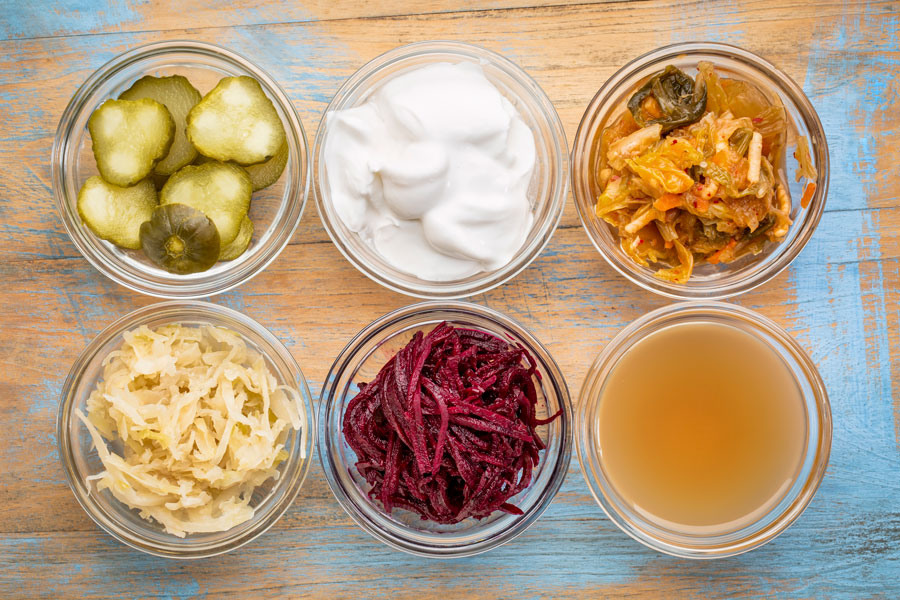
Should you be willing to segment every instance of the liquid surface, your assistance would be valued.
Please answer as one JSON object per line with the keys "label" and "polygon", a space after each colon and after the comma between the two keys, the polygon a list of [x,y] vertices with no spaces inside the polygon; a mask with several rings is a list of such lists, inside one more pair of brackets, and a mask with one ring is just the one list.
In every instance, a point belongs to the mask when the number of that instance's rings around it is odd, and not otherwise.
{"label": "liquid surface", "polygon": [[629,349],[612,371],[602,392],[599,420],[599,436],[602,458],[610,483],[632,508],[651,522],[686,533],[722,533],[748,525],[776,505],[792,483],[800,467],[807,434],[805,409],[800,390],[785,362],[763,342],[732,326],[710,323],[682,323],[652,333]]}
{"label": "liquid surface", "polygon": [[534,219],[527,193],[535,163],[536,151],[533,133],[513,106],[487,78],[479,65],[467,63],[435,63],[402,73],[384,83],[360,106],[328,113],[324,158],[332,204],[343,223],[396,269],[428,281],[452,281],[506,266],[523,244]]}

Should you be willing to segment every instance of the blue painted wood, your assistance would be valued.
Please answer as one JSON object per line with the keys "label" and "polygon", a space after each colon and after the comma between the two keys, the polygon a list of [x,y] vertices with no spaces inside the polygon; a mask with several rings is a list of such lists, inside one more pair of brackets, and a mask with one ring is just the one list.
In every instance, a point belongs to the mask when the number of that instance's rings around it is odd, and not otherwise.
{"label": "blue painted wood", "polygon": [[[762,2],[675,3],[640,2],[626,5],[502,11],[481,15],[241,27],[171,33],[216,41],[250,57],[276,76],[294,100],[311,135],[326,103],[345,77],[366,60],[396,44],[438,35],[478,42],[505,52],[531,71],[555,101],[571,139],[585,105],[602,79],[629,58],[669,41],[711,39],[744,45],[781,65],[802,84],[825,124],[831,151],[831,189],[826,212],[813,240],[786,274],[736,301],[774,318],[791,331],[816,360],[831,395],[835,423],[832,461],[821,489],[803,517],[775,542],[744,556],[701,564],[655,554],[616,530],[592,500],[576,463],[547,515],[517,541],[482,556],[440,563],[400,554],[369,539],[337,506],[316,463],[295,505],[268,534],[234,554],[188,564],[146,556],[122,546],[96,528],[78,508],[62,477],[53,429],[58,395],[70,362],[91,337],[115,317],[153,300],[127,292],[98,274],[73,250],[52,207],[48,166],[50,142],[66,99],[91,71],[126,48],[161,37],[154,33],[115,33],[0,42],[0,198],[0,276],[6,292],[0,299],[0,414],[7,425],[0,441],[0,597],[316,597],[417,598],[486,596],[523,598],[668,597],[900,598],[900,440],[898,436],[900,353],[900,203],[894,150],[899,142],[900,15],[891,3],[781,6]],[[289,345],[316,391],[342,344],[368,321],[409,300],[381,290],[346,265],[309,209],[290,247],[267,271],[242,288],[214,299],[259,319]],[[503,310],[532,328],[557,357],[575,394],[593,357],[630,319],[667,302],[645,294],[610,271],[589,244],[571,205],[546,253],[513,282],[473,300]],[[26,38],[47,26],[7,2],[0,5],[0,20],[7,37]],[[94,15],[91,4],[74,0],[98,32],[133,24],[139,2]],[[66,33],[56,15],[49,34]]]}

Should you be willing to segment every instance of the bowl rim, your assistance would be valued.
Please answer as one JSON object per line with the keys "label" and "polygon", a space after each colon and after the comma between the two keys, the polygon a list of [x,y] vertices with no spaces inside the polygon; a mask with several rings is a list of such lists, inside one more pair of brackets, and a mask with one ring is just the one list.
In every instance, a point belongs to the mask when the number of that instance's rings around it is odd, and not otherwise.
{"label": "bowl rim", "polygon": [[[342,83],[323,112],[318,125],[310,164],[315,176],[313,190],[317,211],[325,229],[334,244],[348,262],[369,279],[392,291],[419,299],[450,300],[467,298],[493,289],[516,277],[537,259],[549,243],[558,226],[565,208],[570,182],[570,160],[565,129],[552,101],[535,79],[516,63],[495,51],[470,43],[448,40],[427,40],[401,45],[378,55],[365,63]],[[371,78],[386,69],[406,60],[433,54],[455,55],[463,59],[488,62],[505,72],[530,93],[530,97],[551,132],[550,145],[555,148],[555,156],[551,155],[550,162],[557,161],[550,167],[556,171],[554,186],[549,191],[549,211],[547,220],[532,225],[538,232],[531,244],[522,246],[508,264],[494,271],[482,272],[466,285],[460,285],[459,281],[437,282],[418,279],[415,284],[406,284],[381,271],[343,242],[339,227],[333,221],[341,219],[333,210],[329,192],[321,182],[325,167],[323,153],[328,128],[326,123],[329,113],[344,108],[343,104],[349,95],[359,89],[370,90]]]}
{"label": "bowl rim", "polygon": [[[669,304],[644,314],[619,331],[597,356],[586,373],[580,393],[576,422],[576,448],[581,471],[590,492],[608,518],[623,532],[646,547],[671,556],[693,559],[714,559],[735,556],[762,546],[779,536],[806,510],[821,485],[829,462],[833,433],[831,407],[826,387],[814,362],[802,346],[776,322],[752,310],[735,304],[711,300],[700,300]],[[604,379],[616,366],[622,355],[637,342],[665,327],[705,318],[718,318],[723,322],[741,321],[752,326],[753,330],[747,332],[762,341],[764,335],[769,336],[797,362],[801,373],[789,366],[793,377],[807,379],[816,411],[807,415],[807,423],[814,423],[818,439],[810,439],[804,454],[804,463],[812,459],[812,466],[796,496],[777,513],[777,517],[758,531],[705,547],[682,544],[656,536],[633,523],[607,496],[606,488],[615,489],[602,472],[602,459],[591,443],[593,415],[599,405]],[[717,535],[696,535],[697,539],[713,540]],[[799,471],[795,485],[804,476]],[[772,508],[771,513],[779,510],[780,504]],[[791,496],[789,490],[783,500]],[[765,515],[753,523],[764,520]]]}
{"label": "bowl rim", "polygon": [[[720,300],[743,294],[772,280],[795,260],[813,235],[824,212],[830,178],[830,158],[826,134],[817,112],[802,88],[786,73],[764,58],[743,48],[731,44],[708,41],[690,41],[670,44],[651,50],[629,61],[604,82],[588,104],[577,128],[570,159],[573,196],[582,226],[595,249],[614,270],[640,288],[673,300]],[[802,228],[790,245],[781,243],[773,261],[764,268],[741,279],[702,288],[669,282],[656,278],[649,270],[628,268],[630,257],[620,256],[594,236],[591,225],[596,218],[582,196],[591,192],[582,188],[582,171],[576,163],[576,156],[585,155],[585,161],[589,161],[591,139],[585,139],[589,134],[589,122],[606,116],[598,114],[599,106],[616,93],[621,83],[635,72],[651,64],[699,53],[705,53],[740,61],[777,83],[800,113],[805,125],[810,131],[810,141],[818,172],[815,191],[806,211],[806,218],[794,225]]]}
{"label": "bowl rim", "polygon": [[[270,265],[288,245],[299,224],[306,206],[312,179],[310,149],[305,131],[295,106],[278,82],[256,63],[236,52],[211,43],[182,39],[174,39],[140,45],[116,56],[99,67],[78,87],[61,115],[54,137],[51,153],[52,193],[59,217],[71,242],[79,252],[98,272],[127,289],[156,298],[182,300],[198,299],[228,291],[250,280]],[[297,146],[296,168],[286,170],[291,181],[290,194],[282,197],[278,210],[284,214],[280,220],[274,220],[266,231],[274,232],[267,245],[251,260],[236,265],[235,271],[227,269],[210,278],[199,281],[152,281],[139,269],[122,267],[122,261],[99,250],[101,240],[89,232],[82,231],[75,206],[75,198],[70,195],[66,185],[67,169],[71,168],[66,159],[70,136],[75,134],[76,117],[99,85],[115,76],[118,72],[141,60],[171,53],[187,53],[214,57],[234,65],[252,74],[268,92],[267,96],[279,105],[286,118],[285,129],[287,135]]]}
{"label": "bowl rim", "polygon": [[[476,555],[500,546],[516,538],[537,521],[551,504],[566,478],[571,461],[576,419],[567,383],[556,361],[544,345],[526,328],[513,319],[493,309],[466,301],[444,300],[416,303],[391,311],[375,320],[359,331],[341,351],[330,368],[319,397],[317,421],[319,429],[318,456],[329,488],[341,507],[359,527],[380,542],[408,554],[438,559],[449,559]],[[523,515],[517,516],[506,528],[496,531],[493,535],[462,544],[430,544],[420,539],[439,538],[439,533],[419,534],[420,541],[403,536],[400,528],[390,531],[373,522],[355,504],[335,474],[343,466],[333,462],[331,450],[335,442],[344,440],[341,431],[334,436],[329,433],[329,417],[337,401],[336,387],[348,365],[364,345],[373,340],[385,341],[384,332],[396,324],[411,321],[410,326],[392,335],[419,328],[418,323],[427,324],[429,315],[441,314],[444,319],[447,313],[491,320],[514,333],[517,341],[525,346],[546,369],[544,385],[552,386],[562,413],[560,418],[559,449],[545,487],[539,491],[539,500]],[[366,498],[368,505],[381,513],[379,508]]]}
{"label": "bowl rim", "polygon": [[[208,302],[192,300],[173,300],[146,305],[121,316],[105,327],[79,352],[62,385],[56,420],[57,452],[68,486],[85,513],[105,532],[123,544],[150,555],[183,560],[213,557],[232,551],[249,543],[270,529],[293,504],[309,473],[317,441],[316,412],[305,376],[290,351],[271,331],[250,317],[232,309]],[[297,432],[296,447],[302,444],[307,456],[298,458],[300,462],[293,478],[279,478],[274,485],[287,491],[265,514],[255,512],[251,520],[258,519],[257,523],[236,536],[225,537],[217,542],[189,549],[178,548],[180,538],[167,534],[172,543],[158,544],[140,535],[133,535],[116,520],[107,517],[106,513],[96,508],[91,491],[77,476],[77,471],[72,454],[72,441],[69,434],[69,423],[74,419],[75,395],[87,365],[105,345],[119,337],[126,331],[168,313],[172,314],[171,323],[203,321],[205,317],[233,320],[260,338],[251,340],[245,334],[237,332],[242,338],[249,339],[267,361],[272,361],[268,353],[272,352],[288,367],[294,380],[286,383],[297,389],[305,409],[305,437]]]}

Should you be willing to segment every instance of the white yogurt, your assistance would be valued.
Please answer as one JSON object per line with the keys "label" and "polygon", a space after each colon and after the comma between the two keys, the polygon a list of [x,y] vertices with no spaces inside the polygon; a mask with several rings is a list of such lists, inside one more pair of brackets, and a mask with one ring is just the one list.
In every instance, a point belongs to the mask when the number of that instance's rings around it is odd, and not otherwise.
{"label": "white yogurt", "polygon": [[333,206],[343,223],[396,269],[428,281],[451,281],[500,268],[507,264],[523,244],[534,218],[527,194],[535,163],[534,135],[510,102],[489,82],[480,66],[470,63],[436,63],[406,72],[387,81],[358,107],[328,113],[324,158],[329,192]]}

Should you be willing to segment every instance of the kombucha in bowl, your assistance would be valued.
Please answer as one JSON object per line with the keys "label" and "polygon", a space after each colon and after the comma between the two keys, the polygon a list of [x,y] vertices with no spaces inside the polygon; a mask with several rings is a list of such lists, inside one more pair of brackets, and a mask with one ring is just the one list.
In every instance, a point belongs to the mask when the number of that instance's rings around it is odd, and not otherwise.
{"label": "kombucha in bowl", "polygon": [[631,537],[658,551],[686,558],[713,558],[737,555],[766,543],[784,531],[806,508],[816,491],[827,466],[831,441],[831,417],[827,393],[815,366],[803,349],[780,326],[749,310],[721,302],[689,302],[668,306],[647,314],[624,329],[595,360],[584,383],[576,431],[579,461],[593,495],[612,521]]}

